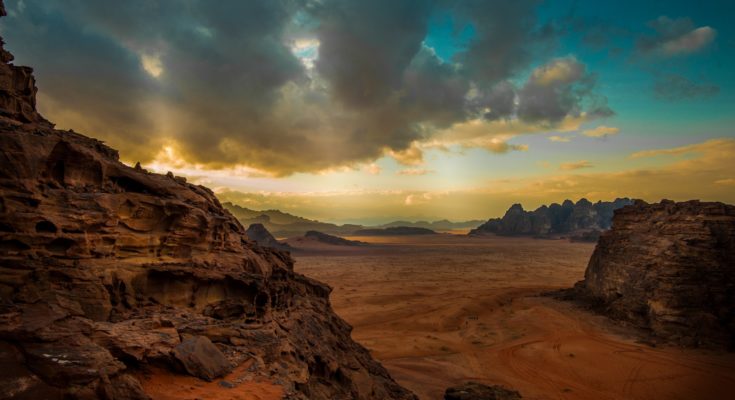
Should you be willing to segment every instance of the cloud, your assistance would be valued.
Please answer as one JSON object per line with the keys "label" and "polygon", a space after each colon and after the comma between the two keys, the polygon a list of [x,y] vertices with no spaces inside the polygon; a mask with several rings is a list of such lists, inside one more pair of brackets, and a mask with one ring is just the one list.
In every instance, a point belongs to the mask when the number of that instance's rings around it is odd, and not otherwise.
{"label": "cloud", "polygon": [[378,175],[382,172],[382,168],[378,165],[374,163],[370,163],[366,168],[366,170],[369,174],[374,175]]}
{"label": "cloud", "polygon": [[441,192],[436,193],[428,192],[424,192],[422,193],[418,193],[410,194],[405,197],[404,204],[407,206],[412,206],[421,204],[425,204],[431,201],[441,197],[447,193]]}
{"label": "cloud", "polygon": [[650,55],[662,57],[670,57],[687,55],[701,51],[714,41],[716,34],[716,30],[708,26],[695,27],[691,19],[687,18],[672,19],[666,16],[662,16],[648,23],[648,26],[655,30],[655,35],[643,37],[638,40],[637,47],[638,51],[645,55]]}
{"label": "cloud", "polygon": [[658,77],[654,83],[653,90],[656,98],[669,101],[688,100],[713,97],[718,94],[720,90],[718,86],[704,83],[700,84],[696,83],[681,75],[675,74],[667,74]]}
{"label": "cloud", "polygon": [[161,56],[156,55],[152,55],[142,54],[141,57],[141,62],[143,69],[153,77],[156,78],[160,77],[164,71],[160,57]]}
{"label": "cloud", "polygon": [[435,172],[436,171],[420,168],[409,168],[407,169],[400,170],[396,173],[399,175],[418,176],[430,174]]}
{"label": "cloud", "polygon": [[532,72],[531,76],[518,93],[519,103],[517,113],[519,118],[525,121],[545,121],[549,123],[555,123],[569,115],[576,116],[581,115],[583,111],[582,106],[584,100],[589,100],[592,104],[586,114],[597,117],[607,117],[613,114],[612,110],[606,105],[606,99],[593,93],[593,89],[595,85],[595,76],[586,72],[586,67],[573,57],[555,59],[537,68]]}
{"label": "cloud", "polygon": [[729,151],[735,153],[732,149],[735,149],[735,139],[712,139],[704,142],[671,148],[661,149],[647,150],[636,152],[630,155],[630,159],[648,158],[660,156],[678,156],[696,153],[706,153],[712,155]]}
{"label": "cloud", "polygon": [[561,163],[559,167],[560,170],[567,171],[582,169],[587,168],[592,168],[594,167],[592,163],[586,160],[582,160],[575,162]]}
{"label": "cloud", "polygon": [[637,167],[629,160],[621,159],[619,164],[623,169],[612,172],[596,172],[593,168],[563,171],[552,174],[547,170],[536,176],[491,181],[481,187],[468,187],[452,191],[348,190],[321,193],[265,192],[242,193],[229,191],[217,193],[222,201],[232,201],[257,209],[277,208],[303,216],[324,220],[353,221],[357,218],[380,218],[401,216],[416,220],[418,215],[430,220],[444,218],[460,220],[501,216],[511,204],[520,202],[529,210],[544,204],[583,197],[595,201],[627,196],[653,202],[665,198],[681,201],[697,198],[704,201],[720,201],[735,204],[734,179],[731,166],[735,163],[735,138],[721,138],[670,149],[649,150],[661,154],[687,154],[688,158],[662,158],[645,163],[645,167]]}
{"label": "cloud", "polygon": [[553,142],[559,142],[566,143],[571,141],[571,137],[567,136],[552,135],[554,136],[549,136],[548,139],[549,140]]}
{"label": "cloud", "polygon": [[562,132],[572,132],[578,130],[582,124],[595,118],[583,112],[577,116],[568,115],[556,123],[551,123],[546,121],[534,122],[526,122],[515,118],[511,119],[489,120],[478,118],[458,123],[435,134],[432,145],[440,145],[445,147],[453,145],[458,145],[464,148],[483,148],[493,153],[502,154],[512,151],[524,151],[528,149],[528,145],[520,144],[512,144],[508,142],[523,135],[543,133],[551,131]]}
{"label": "cloud", "polygon": [[414,142],[410,146],[403,150],[399,151],[389,150],[388,155],[395,159],[399,163],[403,165],[409,166],[413,166],[420,165],[424,163],[423,155],[423,151],[418,144]]}
{"label": "cloud", "polygon": [[534,8],[541,2],[536,0],[520,0],[509,2],[494,2],[478,0],[459,2],[450,2],[459,16],[471,21],[476,31],[476,38],[468,45],[467,49],[456,56],[461,61],[467,75],[471,76],[483,87],[487,87],[507,79],[526,66],[534,53],[534,47],[546,45],[554,33],[538,28]]}
{"label": "cloud", "polygon": [[468,105],[469,111],[473,114],[491,121],[512,116],[516,107],[515,101],[516,97],[516,90],[510,82],[506,81],[502,81],[495,85],[487,91],[480,91],[476,88],[469,94]]}
{"label": "cloud", "polygon": [[[18,63],[36,67],[40,111],[62,128],[72,128],[101,139],[120,149],[123,160],[154,163],[164,146],[175,148],[177,157],[190,165],[223,170],[241,166],[277,176],[358,166],[389,154],[405,165],[422,164],[422,146],[440,141],[446,130],[477,119],[531,128],[518,134],[554,129],[570,118],[596,119],[611,114],[603,98],[594,94],[594,76],[579,62],[570,58],[555,60],[533,73],[527,84],[519,89],[511,84],[552,41],[554,33],[539,26],[536,16],[537,1],[493,2],[475,1],[457,2],[417,0],[407,2],[347,0],[301,1],[189,1],[185,4],[136,0],[114,3],[114,12],[106,1],[24,1],[24,7],[8,4],[12,12],[3,22],[3,34]],[[450,12],[458,27],[473,26],[475,34],[464,49],[445,61],[424,44],[431,15]],[[524,145],[507,143],[513,135],[488,134],[462,141],[462,146],[478,146],[497,153],[525,149]]]}
{"label": "cloud", "polygon": [[620,131],[619,128],[601,125],[592,129],[586,130],[582,133],[586,136],[596,138],[605,138],[609,136],[617,135]]}

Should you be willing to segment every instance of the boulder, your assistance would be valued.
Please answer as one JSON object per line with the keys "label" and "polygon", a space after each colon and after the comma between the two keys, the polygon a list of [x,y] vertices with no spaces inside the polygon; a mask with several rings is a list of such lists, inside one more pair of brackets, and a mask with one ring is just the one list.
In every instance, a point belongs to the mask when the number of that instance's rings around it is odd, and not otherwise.
{"label": "boulder", "polygon": [[232,365],[217,347],[205,336],[195,336],[185,340],[175,347],[173,351],[175,357],[189,374],[198,377],[207,381],[211,381],[228,373],[232,370]]}
{"label": "boulder", "polygon": [[473,382],[468,382],[458,386],[448,388],[445,392],[444,399],[447,400],[520,400],[522,397],[519,392],[507,389],[504,387],[499,385],[489,386]]}

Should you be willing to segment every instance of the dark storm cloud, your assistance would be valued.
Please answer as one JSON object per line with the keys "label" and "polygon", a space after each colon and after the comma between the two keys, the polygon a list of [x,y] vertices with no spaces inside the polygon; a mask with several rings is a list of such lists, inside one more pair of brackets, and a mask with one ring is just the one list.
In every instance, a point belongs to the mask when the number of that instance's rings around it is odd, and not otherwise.
{"label": "dark storm cloud", "polygon": [[488,90],[481,91],[478,96],[470,100],[468,106],[474,113],[488,120],[493,121],[502,118],[508,118],[514,114],[516,106],[515,101],[516,95],[516,91],[513,85],[507,81],[501,81]]}
{"label": "dark storm cloud", "polygon": [[138,58],[112,38],[81,28],[78,21],[65,18],[59,5],[52,2],[26,2],[14,4],[7,1],[11,13],[3,22],[2,35],[8,43],[7,47],[16,55],[16,62],[27,62],[33,66],[43,85],[42,92],[54,101],[53,107],[63,107],[88,116],[91,123],[88,128],[95,129],[101,137],[110,138],[116,135],[126,136],[134,141],[143,141],[152,130],[153,121],[148,118],[140,100],[153,94],[156,83],[149,78],[142,69]]}
{"label": "dark storm cloud", "polygon": [[[376,159],[387,150],[402,152],[441,129],[480,115],[487,119],[516,118],[554,122],[582,111],[582,98],[590,98],[592,82],[585,73],[570,81],[543,88],[530,83],[516,91],[508,81],[526,68],[539,47],[556,33],[536,26],[534,1],[505,2],[436,0],[376,1],[297,0],[205,1],[36,1],[8,2],[9,16],[2,21],[3,35],[20,63],[35,66],[46,116],[101,138],[122,149],[125,159],[152,160],[166,139],[189,161],[214,166],[244,164],[279,174],[317,170]],[[460,25],[472,24],[476,33],[467,48],[444,61],[424,43],[433,13],[451,12]],[[300,59],[296,41],[306,40],[307,52],[318,53],[318,59]]]}
{"label": "dark storm cloud", "polygon": [[451,7],[462,16],[473,22],[477,36],[465,52],[457,55],[457,60],[462,63],[468,75],[481,86],[493,85],[515,74],[520,68],[525,67],[531,58],[534,47],[554,33],[536,29],[536,20],[535,15],[532,11],[539,2],[534,0],[498,1],[469,0],[471,1],[450,1]]}
{"label": "dark storm cloud", "polygon": [[605,98],[595,95],[593,91],[596,79],[594,75],[588,73],[585,66],[572,57],[556,59],[547,64],[536,69],[526,83],[518,92],[519,106],[517,113],[520,118],[526,121],[537,122],[557,122],[568,116],[580,116],[584,109],[585,101],[590,103],[586,110],[589,117],[607,117],[612,115],[612,111],[607,107]]}
{"label": "dark storm cloud", "polygon": [[404,72],[421,48],[421,44],[426,35],[432,2],[421,0],[396,2],[388,0],[364,1],[350,1],[330,0],[318,7],[315,14],[321,22],[318,36],[320,41],[319,56],[316,66],[319,73],[333,85],[335,96],[346,104],[357,106],[371,105],[382,100],[400,88]]}
{"label": "dark storm cloud", "polygon": [[715,85],[703,83],[696,83],[681,75],[675,74],[668,74],[657,77],[653,87],[654,94],[656,98],[669,101],[690,100],[700,98],[706,98],[714,96],[719,93],[719,87]]}

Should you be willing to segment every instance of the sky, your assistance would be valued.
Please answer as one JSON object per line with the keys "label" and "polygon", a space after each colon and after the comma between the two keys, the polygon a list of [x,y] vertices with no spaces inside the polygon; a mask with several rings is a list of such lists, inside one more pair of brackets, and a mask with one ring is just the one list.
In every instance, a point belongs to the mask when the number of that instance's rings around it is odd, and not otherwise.
{"label": "sky", "polygon": [[169,171],[215,190],[220,199],[255,209],[279,209],[306,217],[335,222],[379,223],[395,219],[484,219],[501,215],[513,202],[531,208],[568,199],[611,200],[617,197],[735,202],[735,33],[727,1],[624,1],[344,0],[158,1],[8,0],[0,31],[17,64],[35,67],[40,113],[63,129],[70,129],[102,140],[120,151],[121,161],[164,173]]}

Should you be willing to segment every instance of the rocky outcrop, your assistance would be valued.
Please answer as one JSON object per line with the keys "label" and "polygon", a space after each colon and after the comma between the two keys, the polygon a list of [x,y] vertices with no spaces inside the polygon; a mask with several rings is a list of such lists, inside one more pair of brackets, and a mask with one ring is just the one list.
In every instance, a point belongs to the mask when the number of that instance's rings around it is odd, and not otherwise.
{"label": "rocky outcrop", "polygon": [[489,386],[473,382],[469,382],[461,385],[449,388],[445,392],[444,400],[520,400],[522,397],[519,392],[507,389],[504,387],[499,385]]}
{"label": "rocky outcrop", "polygon": [[516,235],[543,237],[573,234],[580,240],[590,240],[597,237],[600,231],[610,228],[614,210],[634,203],[628,198],[616,199],[611,202],[605,202],[599,201],[594,204],[584,198],[575,203],[567,199],[561,204],[554,203],[549,206],[542,206],[533,211],[525,211],[520,204],[513,204],[502,218],[491,219],[477,228],[470,231],[470,235],[494,234],[511,236]]}
{"label": "rocky outcrop", "polygon": [[735,206],[720,203],[663,201],[657,204],[648,204],[639,201],[635,205],[616,210],[612,229],[601,236],[585,273],[585,280],[577,284],[572,296],[592,303],[609,316],[647,330],[655,338],[688,346],[722,346],[735,348]]}
{"label": "rocky outcrop", "polygon": [[[16,121],[20,123],[36,122],[50,127],[50,123],[41,117],[37,111],[35,97],[37,90],[32,72],[32,68],[23,66],[14,66],[11,62],[15,58],[12,54],[4,49],[4,42],[0,37],[0,118],[6,118],[6,121],[11,123]],[[7,15],[3,4],[0,4],[0,17]]]}
{"label": "rocky outcrop", "polygon": [[4,53],[0,71],[0,237],[0,397],[36,399],[148,399],[135,374],[153,365],[211,380],[248,361],[250,378],[265,379],[283,386],[290,399],[410,399],[415,397],[392,380],[384,368],[371,358],[367,350],[350,339],[351,327],[331,310],[328,286],[294,272],[289,254],[247,241],[243,226],[223,208],[209,189],[187,183],[181,178],[155,174],[119,163],[117,152],[99,141],[68,131],[55,130],[35,113],[33,97],[35,90],[30,70],[7,65],[9,57]]}
{"label": "rocky outcrop", "polygon": [[279,242],[265,227],[263,224],[256,223],[249,226],[245,233],[248,239],[254,242],[263,247],[268,247],[281,250],[289,250],[290,246],[287,244]]}
{"label": "rocky outcrop", "polygon": [[308,231],[303,237],[312,239],[321,243],[332,245],[341,246],[361,246],[368,245],[368,243],[360,241],[349,240],[341,237],[335,236],[316,231]]}

